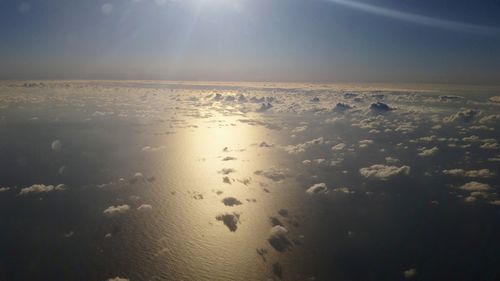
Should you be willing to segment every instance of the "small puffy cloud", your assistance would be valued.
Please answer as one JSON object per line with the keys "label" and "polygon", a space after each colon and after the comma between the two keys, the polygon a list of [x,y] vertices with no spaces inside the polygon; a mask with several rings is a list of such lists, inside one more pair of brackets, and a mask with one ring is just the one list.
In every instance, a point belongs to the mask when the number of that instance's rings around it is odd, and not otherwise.
{"label": "small puffy cloud", "polygon": [[483,144],[479,147],[481,148],[484,149],[495,149],[499,148],[498,143],[494,142],[488,142]]}
{"label": "small puffy cloud", "polygon": [[330,148],[334,151],[338,151],[343,150],[346,146],[346,144],[344,143],[340,143],[338,144],[337,144],[331,147],[333,148]]}
{"label": "small puffy cloud", "polygon": [[56,152],[60,152],[62,148],[62,144],[60,140],[54,140],[51,144],[51,149]]}
{"label": "small puffy cloud", "polygon": [[373,140],[372,140],[364,139],[366,140],[362,140],[357,143],[359,143],[359,147],[362,148],[364,148],[373,143]]}
{"label": "small puffy cloud", "polygon": [[400,162],[400,160],[399,159],[388,156],[389,157],[385,157],[385,161],[389,164],[396,164]]}
{"label": "small puffy cloud", "polygon": [[472,135],[467,137],[462,138],[462,141],[467,142],[476,142],[480,141],[480,137],[476,135]]}
{"label": "small puffy cloud", "polygon": [[224,205],[229,206],[233,206],[239,205],[243,204],[237,199],[233,197],[227,197],[222,200],[222,201]]}
{"label": "small puffy cloud", "polygon": [[237,160],[237,158],[235,158],[237,157],[227,156],[223,158],[222,161],[230,161]]}
{"label": "small puffy cloud", "polygon": [[459,189],[463,189],[462,190],[474,192],[475,191],[488,191],[492,189],[492,187],[491,186],[487,184],[474,181],[471,181],[459,187]]}
{"label": "small puffy cloud", "polygon": [[433,147],[428,149],[426,148],[421,148],[419,153],[417,154],[420,156],[426,157],[436,155],[439,151],[440,150],[436,147]]}
{"label": "small puffy cloud", "polygon": [[166,148],[165,146],[152,147],[150,146],[146,146],[142,148],[142,151],[147,152],[154,152],[162,150]]}
{"label": "small puffy cloud", "polygon": [[383,112],[387,112],[392,110],[393,109],[386,104],[381,102],[375,102],[377,103],[373,103],[370,105],[370,109],[373,111],[381,113]]}
{"label": "small puffy cloud", "polygon": [[119,277],[115,277],[113,278],[109,278],[105,281],[130,281],[130,279],[126,278]]}
{"label": "small puffy cloud", "polygon": [[414,277],[417,273],[416,269],[414,268],[410,268],[412,269],[409,269],[403,272],[404,277],[408,279]]}
{"label": "small puffy cloud", "polygon": [[337,103],[333,110],[334,111],[338,112],[342,112],[350,110],[352,107],[351,105],[344,103],[339,103],[341,102]]}
{"label": "small puffy cloud", "polygon": [[495,176],[495,172],[488,170],[490,169],[469,170],[459,169],[452,169],[448,170],[443,170],[442,173],[446,175],[475,178],[489,178]]}
{"label": "small puffy cloud", "polygon": [[494,123],[500,121],[500,114],[493,114],[495,115],[490,115],[482,117],[479,121],[479,123],[483,124]]}
{"label": "small puffy cloud", "polygon": [[500,103],[500,96],[492,96],[494,97],[490,97],[489,100],[491,102],[496,103]]}
{"label": "small puffy cloud", "polygon": [[296,127],[290,132],[295,133],[302,132],[306,130],[307,128],[307,126],[298,126],[300,127]]}
{"label": "small puffy cloud", "polygon": [[359,171],[360,174],[365,177],[371,179],[386,180],[397,175],[408,175],[410,172],[410,167],[405,165],[401,166],[402,167],[384,165],[382,164],[376,164],[369,167],[361,168]]}
{"label": "small puffy cloud", "polygon": [[258,170],[253,173],[255,174],[270,179],[277,182],[281,181],[288,177],[287,170],[273,167],[267,170]]}
{"label": "small puffy cloud", "polygon": [[320,145],[324,143],[325,142],[323,137],[321,137],[308,141],[307,142],[295,145],[289,145],[285,147],[284,146],[285,151],[289,153],[290,154],[298,154],[302,152],[305,152],[306,149],[315,145]]}
{"label": "small puffy cloud", "polygon": [[240,214],[236,213],[224,213],[226,214],[221,214],[217,216],[216,217],[217,220],[223,222],[228,228],[231,232],[235,232],[237,230],[237,226],[239,222]]}
{"label": "small puffy cloud", "polygon": [[286,228],[280,225],[276,225],[271,228],[270,233],[268,240],[268,241],[272,247],[276,250],[280,252],[284,252],[285,250],[291,246],[291,244],[287,237],[288,231]]}
{"label": "small puffy cloud", "polygon": [[2,192],[6,192],[10,190],[10,187],[0,187],[0,194]]}
{"label": "small puffy cloud", "polygon": [[144,204],[140,205],[137,209],[138,211],[142,211],[143,212],[152,210],[153,206],[152,208],[152,205],[148,204]]}
{"label": "small puffy cloud", "polygon": [[327,193],[328,191],[328,189],[325,183],[318,183],[313,185],[306,190],[306,194],[307,193],[311,195],[316,194]]}
{"label": "small puffy cloud", "polygon": [[479,111],[472,109],[464,109],[450,116],[444,118],[442,122],[448,123],[457,121],[464,122],[471,122],[479,113]]}
{"label": "small puffy cloud", "polygon": [[217,172],[220,174],[226,175],[236,172],[236,170],[231,168],[224,168],[219,171]]}
{"label": "small puffy cloud", "polygon": [[111,206],[105,209],[103,212],[106,216],[111,217],[117,215],[122,214],[130,210],[130,206],[126,204],[122,204],[124,205]]}
{"label": "small puffy cloud", "polygon": [[19,195],[23,195],[32,194],[43,193],[55,191],[61,191],[65,190],[65,186],[64,184],[52,185],[39,184],[35,184],[33,185],[28,187],[22,188],[20,192],[19,191]]}

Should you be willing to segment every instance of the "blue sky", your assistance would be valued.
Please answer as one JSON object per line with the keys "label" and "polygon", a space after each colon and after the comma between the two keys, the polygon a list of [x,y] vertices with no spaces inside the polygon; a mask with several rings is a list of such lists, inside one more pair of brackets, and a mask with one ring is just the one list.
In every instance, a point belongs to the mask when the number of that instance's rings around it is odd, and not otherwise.
{"label": "blue sky", "polygon": [[0,0],[0,79],[162,79],[185,80],[266,81],[321,82],[398,82],[499,84],[500,77],[500,2],[496,0],[371,0],[139,0],[42,0],[22,1]]}

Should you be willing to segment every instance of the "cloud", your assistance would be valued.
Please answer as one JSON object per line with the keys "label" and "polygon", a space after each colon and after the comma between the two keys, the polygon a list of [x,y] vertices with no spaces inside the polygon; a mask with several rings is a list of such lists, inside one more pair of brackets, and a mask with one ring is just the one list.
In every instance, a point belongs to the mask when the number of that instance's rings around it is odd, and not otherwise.
{"label": "cloud", "polygon": [[497,145],[499,144],[495,142],[489,142],[482,144],[480,147],[480,148],[485,149],[496,149],[500,146]]}
{"label": "cloud", "polygon": [[361,140],[357,143],[359,143],[359,147],[362,148],[364,148],[373,143],[373,140],[372,140],[364,139],[366,140]]}
{"label": "cloud", "polygon": [[489,100],[491,102],[496,103],[500,103],[500,96],[492,96],[494,97],[490,97]]}
{"label": "cloud", "polygon": [[386,104],[381,102],[375,102],[377,103],[373,103],[370,105],[370,109],[373,111],[381,113],[386,112],[393,110],[393,109]]}
{"label": "cloud", "polygon": [[306,190],[306,193],[311,194],[323,194],[328,192],[328,189],[326,184],[324,183],[318,183],[313,185]]}
{"label": "cloud", "polygon": [[325,142],[323,137],[321,137],[308,141],[307,142],[295,145],[289,145],[285,147],[284,146],[284,150],[290,154],[298,154],[302,152],[305,152],[306,149],[315,145],[320,145],[324,143]]}
{"label": "cloud", "polygon": [[500,114],[496,114],[494,115],[490,115],[482,117],[479,121],[479,123],[484,124],[492,123],[496,123],[496,122],[500,121]]}
{"label": "cloud", "polygon": [[385,157],[385,161],[389,164],[396,164],[400,162],[400,160],[399,159],[388,156],[389,157]]}
{"label": "cloud", "polygon": [[280,225],[276,225],[271,228],[270,233],[268,240],[268,241],[272,247],[276,250],[280,252],[283,252],[291,246],[291,244],[287,238],[288,230],[284,227]]}
{"label": "cloud", "polygon": [[167,147],[163,146],[155,147],[148,146],[146,146],[142,148],[142,151],[147,152],[154,152],[158,151],[163,150]]}
{"label": "cloud", "polygon": [[240,214],[236,213],[227,213],[216,216],[216,218],[218,221],[222,221],[228,228],[231,232],[235,232],[237,230],[237,226],[239,222]]}
{"label": "cloud", "polygon": [[253,173],[255,174],[264,177],[265,177],[274,181],[277,182],[281,181],[288,177],[287,170],[285,169],[275,168],[273,167],[267,170],[258,170]]}
{"label": "cloud", "polygon": [[105,281],[131,281],[127,278],[125,278],[119,277],[118,276],[113,278],[109,278]]}
{"label": "cloud", "polygon": [[230,161],[237,160],[237,158],[235,158],[237,157],[227,156],[223,158],[222,161]]}
{"label": "cloud", "polygon": [[302,132],[306,130],[307,128],[306,124],[305,126],[302,126],[296,127],[290,132],[295,133]]}
{"label": "cloud", "polygon": [[442,122],[447,123],[458,121],[463,122],[471,122],[480,112],[476,110],[472,109],[464,109],[454,114],[444,118]]}
{"label": "cloud", "polygon": [[227,197],[222,200],[222,201],[224,205],[229,206],[233,206],[239,205],[243,204],[237,199],[233,197]]}
{"label": "cloud", "polygon": [[491,186],[487,184],[474,181],[471,181],[459,187],[459,189],[461,189],[467,191],[488,191],[492,189],[492,187]]}
{"label": "cloud", "polygon": [[336,151],[343,150],[346,146],[346,144],[344,143],[340,143],[338,144],[337,144],[331,147],[333,148],[330,148],[334,151]]}
{"label": "cloud", "polygon": [[153,208],[152,205],[146,204],[142,204],[136,209],[139,211],[143,211],[141,212],[153,210],[151,209]]}
{"label": "cloud", "polygon": [[236,172],[236,170],[231,168],[224,168],[219,171],[217,172],[220,174],[226,175]]}
{"label": "cloud", "polygon": [[439,151],[438,147],[433,147],[428,149],[424,148],[420,148],[420,153],[417,154],[420,156],[426,157],[436,155]]}
{"label": "cloud", "polygon": [[10,187],[0,187],[0,194],[2,192],[6,192],[10,190]]}
{"label": "cloud", "polygon": [[62,144],[60,140],[54,140],[51,144],[51,149],[56,152],[60,152],[62,148]]}
{"label": "cloud", "polygon": [[62,191],[66,189],[65,185],[63,184],[53,185],[35,184],[28,187],[22,188],[20,192],[19,191],[19,195],[25,195],[34,193],[35,194],[39,193],[43,193],[55,191]]}
{"label": "cloud", "polygon": [[404,277],[408,279],[409,278],[410,278],[414,277],[417,273],[416,269],[414,268],[410,268],[412,269],[409,269],[403,272]]}
{"label": "cloud", "polygon": [[475,178],[490,178],[495,176],[495,173],[491,171],[488,169],[470,170],[458,169],[451,169],[449,170],[443,170],[442,173],[446,175],[457,176]]}
{"label": "cloud", "polygon": [[410,172],[410,167],[405,165],[400,167],[394,166],[389,166],[381,164],[376,164],[369,167],[361,168],[359,171],[360,174],[365,177],[371,179],[386,180],[397,175],[408,175]]}
{"label": "cloud", "polygon": [[102,213],[109,217],[125,213],[130,210],[130,206],[126,204],[122,204],[124,205],[111,206],[105,209]]}
{"label": "cloud", "polygon": [[333,110],[333,111],[338,112],[344,112],[349,110],[353,107],[351,105],[344,103],[339,103],[341,102],[337,103]]}

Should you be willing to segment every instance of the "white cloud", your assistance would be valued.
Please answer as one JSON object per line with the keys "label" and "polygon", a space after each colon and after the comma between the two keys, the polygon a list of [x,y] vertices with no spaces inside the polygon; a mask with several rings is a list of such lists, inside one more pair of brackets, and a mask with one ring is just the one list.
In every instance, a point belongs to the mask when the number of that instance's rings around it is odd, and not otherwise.
{"label": "white cloud", "polygon": [[290,132],[295,133],[302,132],[306,130],[307,128],[307,126],[299,126],[301,127],[296,127]]}
{"label": "white cloud", "polygon": [[130,210],[130,206],[126,204],[122,204],[124,205],[111,206],[107,208],[102,213],[109,217],[124,213]]}
{"label": "white cloud", "polygon": [[421,148],[419,153],[417,154],[420,156],[426,157],[436,155],[439,151],[440,150],[436,147],[432,147],[434,148],[425,149],[427,148]]}
{"label": "white cloud", "polygon": [[400,167],[394,166],[389,166],[381,164],[376,164],[369,167],[362,168],[358,171],[361,175],[367,178],[373,179],[386,180],[391,177],[398,175],[408,175],[410,172],[410,167],[405,165]]}
{"label": "white cloud", "polygon": [[364,140],[360,140],[358,143],[360,144],[360,148],[363,144],[364,145],[366,146],[373,143],[373,140],[366,139]]}
{"label": "white cloud", "polygon": [[63,184],[53,185],[35,184],[28,187],[22,188],[20,192],[19,191],[19,195],[25,195],[33,193],[44,193],[54,191],[61,191],[65,190],[65,185]]}
{"label": "white cloud", "polygon": [[495,149],[499,148],[498,143],[494,142],[488,142],[483,144],[479,147],[481,148],[484,149]]}
{"label": "white cloud", "polygon": [[496,103],[500,103],[500,96],[492,96],[494,97],[490,97],[489,100],[491,102]]}
{"label": "white cloud", "polygon": [[460,189],[468,191],[488,191],[492,189],[492,187],[491,186],[487,184],[474,181],[471,181],[459,187],[459,189]]}
{"label": "white cloud", "polygon": [[152,208],[152,205],[147,204],[143,204],[141,205],[136,209],[139,211],[148,211],[152,210],[153,206]]}
{"label": "white cloud", "polygon": [[254,172],[254,174],[265,177],[277,182],[281,181],[288,177],[290,177],[289,176],[286,169],[274,168],[274,167],[267,170],[258,170]]}
{"label": "white cloud", "polygon": [[126,278],[119,277],[115,277],[113,278],[109,278],[105,281],[130,281],[130,279]]}
{"label": "white cloud", "polygon": [[414,277],[417,273],[416,269],[414,268],[410,268],[412,269],[409,269],[403,272],[404,277],[406,278],[410,278]]}
{"label": "white cloud", "polygon": [[443,121],[443,122],[448,123],[458,121],[465,122],[469,122],[473,120],[479,113],[479,111],[471,109],[464,109],[450,116],[444,118]]}
{"label": "white cloud", "polygon": [[385,157],[385,161],[389,164],[396,164],[400,162],[400,160],[399,159],[388,156],[389,157]]}
{"label": "white cloud", "polygon": [[320,145],[324,143],[325,142],[323,137],[321,137],[308,141],[307,142],[295,145],[289,145],[283,148],[290,154],[297,154],[303,152],[308,148],[315,145]]}
{"label": "white cloud", "polygon": [[51,149],[56,152],[57,152],[61,151],[62,147],[62,144],[60,140],[54,140],[51,144]]}
{"label": "white cloud", "polygon": [[490,123],[494,123],[500,121],[500,114],[493,114],[495,115],[490,115],[482,117],[479,121],[479,123],[484,124]]}
{"label": "white cloud", "polygon": [[458,176],[474,178],[489,178],[495,176],[495,173],[491,171],[488,169],[470,170],[458,169],[451,169],[449,170],[442,170],[443,174],[454,176]]}
{"label": "white cloud", "polygon": [[334,151],[336,151],[343,150],[346,146],[346,144],[344,143],[340,143],[338,144],[337,144],[331,147],[333,148],[330,148]]}
{"label": "white cloud", "polygon": [[6,192],[10,190],[10,187],[0,187],[0,194],[2,192]]}
{"label": "white cloud", "polygon": [[150,146],[146,146],[142,148],[142,151],[147,152],[154,152],[162,150],[166,148],[165,146],[152,147]]}
{"label": "white cloud", "polygon": [[318,183],[313,185],[306,190],[306,193],[311,194],[327,193],[328,189],[325,183]]}

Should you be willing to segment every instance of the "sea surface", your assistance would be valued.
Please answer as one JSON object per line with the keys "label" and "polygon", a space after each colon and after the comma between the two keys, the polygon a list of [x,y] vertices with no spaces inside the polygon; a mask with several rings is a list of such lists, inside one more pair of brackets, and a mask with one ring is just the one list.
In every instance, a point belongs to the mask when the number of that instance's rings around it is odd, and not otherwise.
{"label": "sea surface", "polygon": [[83,280],[87,281],[208,280],[500,280],[500,90],[495,88],[422,85],[345,85],[136,81],[2,81],[0,87],[0,280]]}

